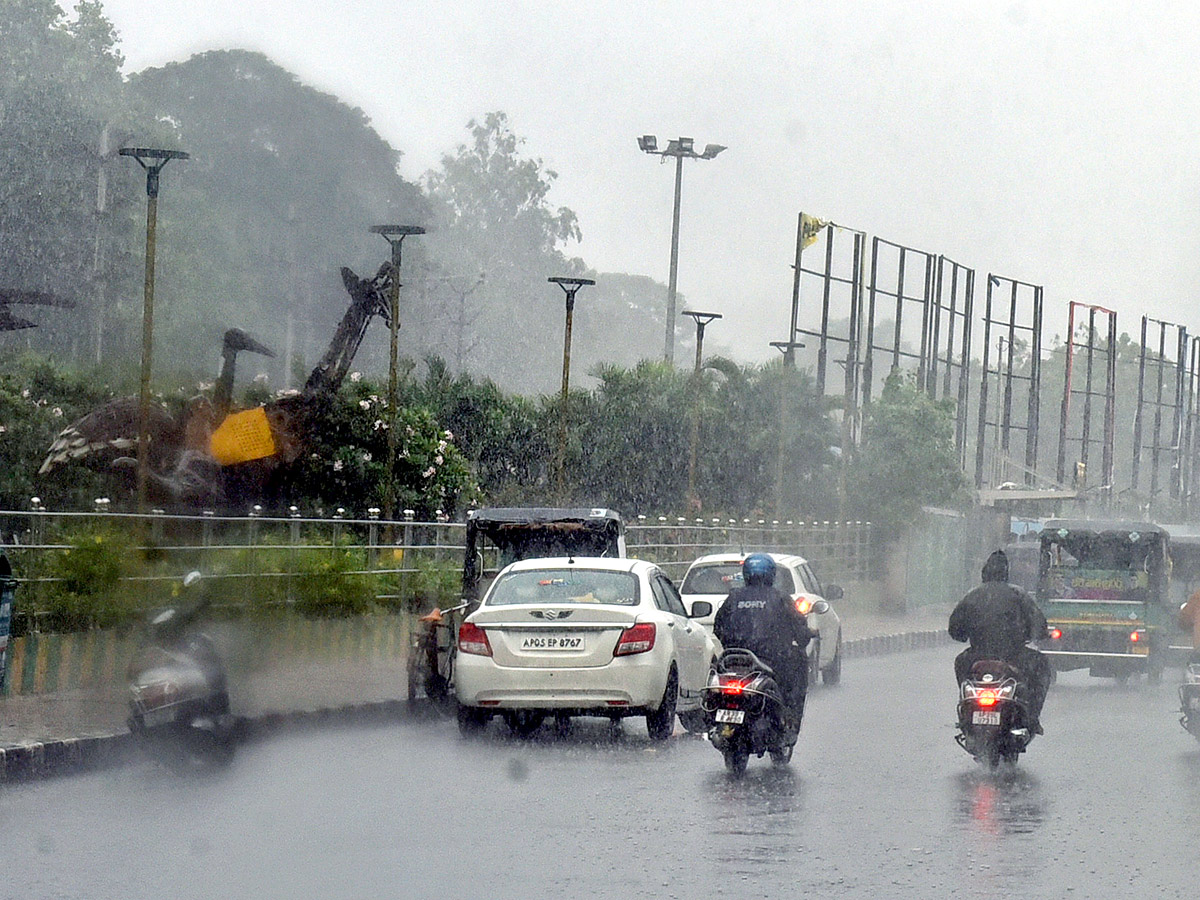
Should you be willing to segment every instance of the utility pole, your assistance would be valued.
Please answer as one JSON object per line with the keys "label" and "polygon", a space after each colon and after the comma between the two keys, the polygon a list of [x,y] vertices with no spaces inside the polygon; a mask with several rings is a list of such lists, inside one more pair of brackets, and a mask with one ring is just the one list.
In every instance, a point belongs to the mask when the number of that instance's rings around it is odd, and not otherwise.
{"label": "utility pole", "polygon": [[696,350],[693,374],[693,403],[691,429],[689,448],[688,481],[687,493],[689,512],[699,512],[699,499],[696,493],[695,480],[698,447],[701,389],[702,349],[706,325],[715,320],[722,318],[722,314],[688,310],[684,310],[681,315],[691,317],[696,323]]}
{"label": "utility pole", "polygon": [[669,364],[674,364],[674,338],[677,290],[677,273],[681,196],[681,183],[684,158],[711,160],[726,148],[724,145],[709,143],[700,154],[694,151],[694,139],[682,137],[669,140],[667,148],[662,150],[657,149],[657,138],[653,135],[644,135],[638,138],[638,146],[643,152],[659,156],[665,161],[666,157],[674,157],[676,161],[671,248],[666,317],[666,328],[664,350],[664,360]]}
{"label": "utility pole", "polygon": [[407,236],[425,234],[424,227],[409,225],[379,225],[370,227],[370,233],[381,234],[391,247],[392,280],[389,302],[389,374],[387,399],[389,415],[387,447],[387,473],[385,483],[384,508],[384,519],[389,522],[393,521],[396,494],[394,473],[396,457],[397,435],[398,377],[397,372],[398,356],[399,303],[400,275],[403,241]]}
{"label": "utility pole", "polygon": [[153,313],[157,214],[157,199],[159,191],[161,170],[172,159],[189,159],[189,154],[182,151],[142,148],[121,148],[119,155],[133,157],[146,172],[147,211],[142,348],[139,399],[139,416],[136,478],[137,512],[146,513],[149,454],[149,412],[153,343]]}
{"label": "utility pole", "polygon": [[563,371],[560,404],[560,431],[555,465],[556,475],[556,490],[561,501],[565,492],[565,465],[567,434],[567,409],[569,386],[570,352],[575,296],[582,286],[596,284],[592,279],[555,276],[548,278],[548,282],[558,284],[565,292],[566,313],[564,334]]}

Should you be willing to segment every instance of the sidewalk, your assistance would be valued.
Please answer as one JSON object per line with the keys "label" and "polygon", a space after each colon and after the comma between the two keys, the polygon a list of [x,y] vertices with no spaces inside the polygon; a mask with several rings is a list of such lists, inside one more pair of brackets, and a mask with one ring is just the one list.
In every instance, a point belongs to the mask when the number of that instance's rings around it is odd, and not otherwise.
{"label": "sidewalk", "polygon": [[[408,694],[403,660],[367,661],[348,659],[300,664],[245,673],[230,672],[232,713],[250,720],[404,700]],[[127,695],[121,687],[103,689],[75,690],[0,698],[0,749],[73,739],[102,738],[126,732]],[[923,607],[895,616],[856,608],[854,603],[838,603],[843,629],[843,646],[848,659],[936,644],[944,640],[949,607],[937,606]]]}

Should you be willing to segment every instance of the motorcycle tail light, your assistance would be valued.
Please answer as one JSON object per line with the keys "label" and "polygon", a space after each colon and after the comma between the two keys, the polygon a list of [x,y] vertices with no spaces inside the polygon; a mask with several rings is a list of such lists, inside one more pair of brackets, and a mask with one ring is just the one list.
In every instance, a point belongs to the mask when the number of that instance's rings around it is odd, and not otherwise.
{"label": "motorcycle tail light", "polygon": [[722,683],[721,688],[722,692],[729,695],[741,695],[746,685],[741,681],[736,679],[732,679]]}
{"label": "motorcycle tail light", "polygon": [[1062,639],[1062,633],[1061,629],[1057,628],[1051,628],[1049,634],[1050,638],[1056,641]]}
{"label": "motorcycle tail light", "polygon": [[1130,642],[1137,643],[1143,640],[1144,636],[1144,632],[1140,630],[1136,630],[1130,633]]}
{"label": "motorcycle tail light", "polygon": [[996,691],[989,689],[985,689],[978,694],[977,701],[980,706],[990,707],[996,704],[997,700],[997,695]]}
{"label": "motorcycle tail light", "polygon": [[474,623],[465,622],[460,626],[458,638],[458,649],[462,653],[492,657],[492,650],[485,631]]}

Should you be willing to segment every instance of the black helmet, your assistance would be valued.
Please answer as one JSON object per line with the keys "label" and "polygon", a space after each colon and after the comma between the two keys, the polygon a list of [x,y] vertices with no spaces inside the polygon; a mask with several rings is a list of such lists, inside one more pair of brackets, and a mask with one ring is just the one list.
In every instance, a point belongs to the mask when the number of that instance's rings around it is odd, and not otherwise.
{"label": "black helmet", "polygon": [[1007,556],[1003,550],[996,550],[989,556],[982,569],[981,575],[984,582],[1008,582],[1009,566]]}
{"label": "black helmet", "polygon": [[742,564],[743,582],[747,585],[763,584],[768,586],[774,584],[776,572],[776,564],[770,556],[764,553],[754,553],[746,557]]}

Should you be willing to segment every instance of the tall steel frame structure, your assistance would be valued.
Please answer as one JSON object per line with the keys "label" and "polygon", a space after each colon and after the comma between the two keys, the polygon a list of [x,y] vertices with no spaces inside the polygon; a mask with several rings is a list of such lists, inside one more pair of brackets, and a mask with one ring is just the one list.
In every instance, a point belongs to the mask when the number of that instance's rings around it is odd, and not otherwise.
{"label": "tall steel frame structure", "polygon": [[[986,482],[986,462],[990,448],[997,482],[1008,481],[1013,432],[1023,432],[1025,438],[1021,482],[1028,485],[1035,484],[1038,460],[1043,318],[1043,286],[988,273],[983,324],[982,356],[975,453],[975,486],[980,489]],[[1017,390],[1022,387],[1027,392],[1024,416],[1018,416],[1014,409]],[[990,385],[993,376],[997,381],[998,409],[991,410]],[[993,336],[1000,338],[994,366],[991,357]],[[1027,347],[1027,355],[1023,361],[1018,354],[1022,343]],[[996,296],[1007,292],[1007,304]],[[989,431],[995,439],[989,442]]]}
{"label": "tall steel frame structure", "polygon": [[[1100,489],[1107,499],[1111,498],[1114,471],[1113,460],[1115,424],[1117,315],[1115,311],[1100,306],[1071,301],[1069,305],[1068,327],[1065,358],[1065,374],[1060,419],[1060,429],[1056,473],[1059,484],[1065,484],[1068,444],[1075,441],[1079,446],[1073,481],[1081,494],[1087,489],[1090,449],[1095,444],[1100,444],[1102,456]],[[1072,396],[1079,394],[1083,397],[1079,437],[1070,437]],[[1078,343],[1085,361],[1084,387],[1077,389],[1073,383],[1075,348]],[[1092,438],[1093,405],[1096,398],[1103,399],[1103,435],[1099,438]],[[1086,341],[1079,341],[1075,332],[1077,310],[1087,311]],[[1095,390],[1096,356],[1101,356],[1104,369],[1104,390]],[[1096,320],[1099,316],[1106,320],[1106,338],[1102,341],[1097,340]]]}
{"label": "tall steel frame structure", "polygon": [[[1135,493],[1139,491],[1143,450],[1150,450],[1150,478],[1149,495],[1153,504],[1160,491],[1160,468],[1164,453],[1170,456],[1169,492],[1172,499],[1179,499],[1181,490],[1181,464],[1183,453],[1184,412],[1189,348],[1188,333],[1186,327],[1142,315],[1138,370],[1138,387],[1133,429],[1133,450],[1130,487]],[[1157,351],[1148,347],[1150,325],[1157,326]],[[1170,417],[1169,444],[1162,443],[1164,413]],[[1149,444],[1145,443],[1147,406],[1153,410]],[[1152,400],[1146,396],[1148,373],[1152,374]],[[1164,393],[1169,388],[1169,399],[1164,400]]]}

